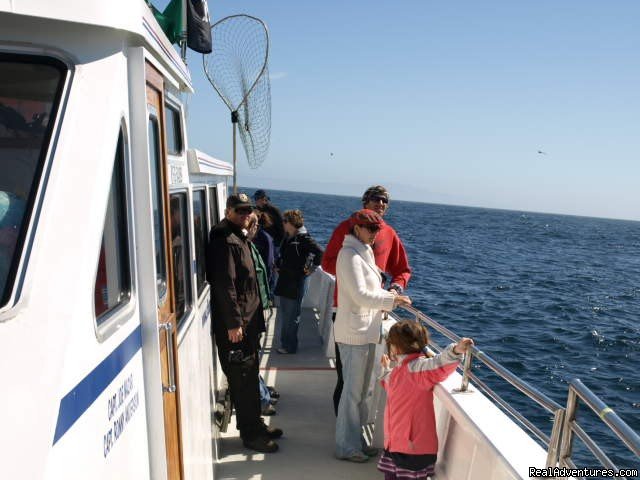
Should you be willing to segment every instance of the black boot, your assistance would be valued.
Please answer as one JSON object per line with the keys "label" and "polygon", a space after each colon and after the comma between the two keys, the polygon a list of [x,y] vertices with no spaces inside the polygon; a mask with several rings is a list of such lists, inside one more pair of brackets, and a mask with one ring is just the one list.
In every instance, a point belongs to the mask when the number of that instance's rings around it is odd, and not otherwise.
{"label": "black boot", "polygon": [[262,430],[263,432],[268,438],[275,439],[279,438],[283,436],[283,430],[279,428],[269,426],[264,423],[264,420],[262,420],[263,427]]}
{"label": "black boot", "polygon": [[259,436],[249,440],[243,439],[243,445],[247,448],[258,452],[265,453],[275,453],[278,449],[278,445],[271,439],[265,435],[259,435]]}

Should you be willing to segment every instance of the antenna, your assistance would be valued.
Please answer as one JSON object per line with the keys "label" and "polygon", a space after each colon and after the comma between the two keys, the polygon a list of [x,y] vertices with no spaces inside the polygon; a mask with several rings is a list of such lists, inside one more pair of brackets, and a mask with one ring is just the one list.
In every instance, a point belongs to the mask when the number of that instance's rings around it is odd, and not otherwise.
{"label": "antenna", "polygon": [[271,99],[268,69],[269,37],[267,27],[261,19],[247,15],[242,14],[225,17],[211,26],[213,53],[203,56],[203,65],[206,76],[217,93],[230,110],[233,133],[233,192],[237,194],[236,167],[236,132],[238,129],[243,144],[247,160],[251,168],[258,168],[264,161],[269,150],[271,127]]}

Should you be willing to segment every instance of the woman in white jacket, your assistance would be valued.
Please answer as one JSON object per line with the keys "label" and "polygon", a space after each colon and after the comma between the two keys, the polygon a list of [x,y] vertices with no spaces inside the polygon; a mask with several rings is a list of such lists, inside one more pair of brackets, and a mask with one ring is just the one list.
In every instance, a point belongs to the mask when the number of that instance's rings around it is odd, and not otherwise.
{"label": "woman in white jacket", "polygon": [[336,456],[341,459],[357,462],[366,462],[369,457],[377,455],[377,450],[366,446],[361,434],[362,425],[366,418],[365,396],[374,361],[375,345],[380,342],[381,334],[382,311],[390,311],[397,305],[412,303],[409,298],[383,289],[381,273],[376,265],[373,251],[371,247],[383,222],[382,217],[372,210],[363,209],[353,213],[350,219],[351,233],[345,237],[343,245],[338,255],[336,270],[338,290],[338,304],[334,326],[334,334],[341,356],[343,367],[344,386],[340,400],[336,424]]}

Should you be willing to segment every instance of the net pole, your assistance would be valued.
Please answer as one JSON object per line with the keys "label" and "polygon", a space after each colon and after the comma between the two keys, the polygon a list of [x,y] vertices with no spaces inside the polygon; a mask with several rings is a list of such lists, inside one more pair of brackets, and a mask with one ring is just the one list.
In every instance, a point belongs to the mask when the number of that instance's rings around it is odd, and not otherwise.
{"label": "net pole", "polygon": [[236,135],[238,119],[238,115],[237,110],[231,112],[231,116],[233,132],[233,195],[237,194],[237,151],[236,144],[237,146]]}
{"label": "net pole", "polygon": [[237,123],[233,123],[233,194],[237,194],[237,172],[236,151],[236,137]]}

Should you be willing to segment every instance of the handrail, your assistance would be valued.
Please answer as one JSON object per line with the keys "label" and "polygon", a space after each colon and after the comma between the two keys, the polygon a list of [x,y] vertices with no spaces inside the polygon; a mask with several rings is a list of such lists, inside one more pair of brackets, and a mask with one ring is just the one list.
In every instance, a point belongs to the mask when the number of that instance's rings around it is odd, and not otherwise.
{"label": "handrail", "polygon": [[[501,407],[525,427],[547,446],[548,450],[546,466],[550,467],[557,466],[561,443],[561,427],[565,414],[565,408],[520,378],[484,352],[473,346],[466,356],[463,368],[462,383],[459,391],[467,391],[471,376],[479,387]],[[473,356],[507,382],[549,412],[554,414],[554,422],[550,438],[505,401],[496,393],[476,376],[471,373]],[[399,306],[404,310],[413,315],[416,321],[421,322],[455,342],[459,341],[460,337],[425,314],[412,306]],[[434,343],[434,347],[440,348]]]}
{"label": "handrail", "polygon": [[[566,408],[561,406],[546,395],[524,381],[484,352],[473,346],[465,358],[460,391],[467,391],[470,378],[474,380],[475,385],[491,398],[505,411],[524,426],[548,447],[546,468],[557,466],[575,468],[571,457],[574,434],[584,442],[587,447],[604,467],[620,471],[587,433],[577,423],[575,417],[578,401],[581,400],[600,417],[600,418],[633,453],[640,457],[640,436],[636,433],[608,406],[578,379],[572,380],[569,387]],[[497,394],[472,372],[473,357],[477,359],[504,380],[529,398],[554,415],[554,421],[550,437],[545,434]],[[419,321],[453,341],[458,342],[460,337],[422,312],[411,306],[399,306],[404,310],[414,316],[414,321]],[[443,349],[434,342],[429,345],[439,351]]]}
{"label": "handrail", "polygon": [[571,457],[574,435],[581,439],[594,456],[607,468],[613,469],[618,472],[618,468],[579,425],[575,418],[578,405],[578,400],[582,400],[621,441],[636,455],[640,457],[640,436],[633,431],[618,415],[577,378],[570,382],[565,417],[562,428],[561,436],[562,440],[559,458],[559,466],[574,467]]}
{"label": "handrail", "polygon": [[[474,346],[471,349],[471,354],[499,376],[505,380],[524,394],[552,413],[563,407],[543,393],[519,378],[519,377],[488,355]],[[461,338],[422,312],[411,306],[402,306],[401,308],[414,315],[414,316],[453,341],[458,342]],[[467,389],[468,379],[465,385],[463,375],[463,384],[460,389],[465,392]],[[465,368],[464,372],[469,373],[471,366],[470,364],[468,369]]]}

